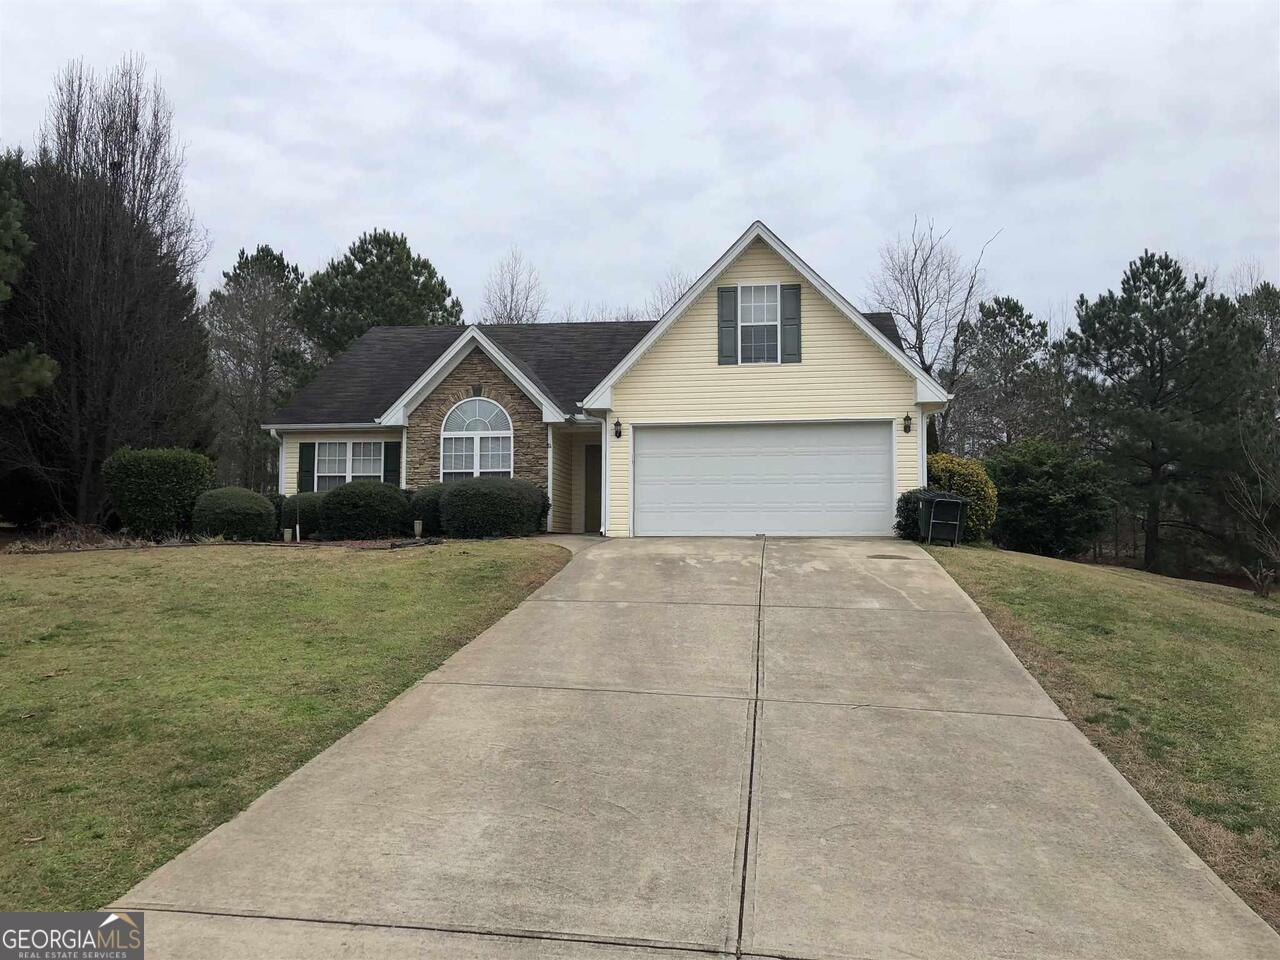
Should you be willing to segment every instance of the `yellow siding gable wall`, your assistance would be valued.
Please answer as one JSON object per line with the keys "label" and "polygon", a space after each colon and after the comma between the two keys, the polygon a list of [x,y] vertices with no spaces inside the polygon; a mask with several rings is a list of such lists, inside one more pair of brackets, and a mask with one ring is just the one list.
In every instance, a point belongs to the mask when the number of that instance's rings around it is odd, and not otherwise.
{"label": "yellow siding gable wall", "polygon": [[297,477],[300,443],[318,441],[403,441],[403,432],[400,428],[356,429],[325,431],[283,432],[284,453],[283,474],[284,479],[283,490],[284,495],[291,495],[297,492]]}
{"label": "yellow siding gable wall", "polygon": [[[608,535],[620,537],[630,536],[631,425],[635,424],[892,418],[895,422],[895,488],[900,492],[920,485],[918,440],[923,426],[915,398],[915,380],[763,241],[757,239],[721,274],[613,388],[613,407],[608,420],[620,419],[624,427],[621,440],[608,435]],[[789,364],[718,365],[717,359],[716,287],[742,283],[801,283],[802,361]],[[902,418],[909,413],[914,420],[911,434],[902,433]]]}

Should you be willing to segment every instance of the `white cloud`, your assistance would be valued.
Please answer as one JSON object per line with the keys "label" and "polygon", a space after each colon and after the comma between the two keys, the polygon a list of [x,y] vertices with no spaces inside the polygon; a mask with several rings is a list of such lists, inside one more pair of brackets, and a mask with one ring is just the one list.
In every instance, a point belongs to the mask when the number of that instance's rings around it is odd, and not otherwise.
{"label": "white cloud", "polygon": [[372,226],[398,229],[441,269],[467,306],[477,304],[489,266],[515,241],[536,262],[555,304],[642,301],[651,282],[675,265],[696,274],[758,216],[857,301],[881,242],[909,228],[914,214],[932,215],[970,250],[1002,228],[988,255],[990,281],[1041,312],[1117,284],[1121,269],[1145,246],[1167,249],[1225,270],[1250,257],[1280,276],[1280,14],[1274,4],[1109,4],[598,6],[228,3],[30,4],[8,0],[0,30],[0,127],[6,143],[27,143],[41,119],[53,74],[72,56],[105,70],[130,50],[147,55],[173,100],[188,153],[190,202],[215,241],[204,278],[212,283],[241,247],[270,242],[311,271]]}

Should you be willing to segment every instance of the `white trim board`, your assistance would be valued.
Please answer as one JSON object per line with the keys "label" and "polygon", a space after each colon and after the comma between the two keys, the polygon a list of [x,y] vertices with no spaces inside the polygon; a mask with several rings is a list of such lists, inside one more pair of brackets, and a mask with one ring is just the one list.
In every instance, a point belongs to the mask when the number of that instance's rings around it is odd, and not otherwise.
{"label": "white trim board", "polygon": [[762,221],[756,220],[680,298],[639,342],[610,372],[582,402],[583,409],[612,409],[612,388],[658,340],[666,331],[710,286],[723,271],[757,238],[768,245],[916,381],[916,402],[946,403],[952,398],[935,380],[916,365],[859,311],[776,236]]}
{"label": "white trim board", "polygon": [[282,423],[273,423],[263,424],[262,428],[271,431],[283,431],[292,432],[372,429],[384,429],[387,425],[376,422],[358,422],[336,423],[304,423],[300,424]]}

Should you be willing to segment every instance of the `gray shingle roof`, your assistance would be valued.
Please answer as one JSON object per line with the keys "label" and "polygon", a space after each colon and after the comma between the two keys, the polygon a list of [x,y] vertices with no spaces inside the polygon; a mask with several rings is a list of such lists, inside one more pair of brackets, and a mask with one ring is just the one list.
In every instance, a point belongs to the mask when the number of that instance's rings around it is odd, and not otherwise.
{"label": "gray shingle roof", "polygon": [[865,312],[861,314],[880,332],[888,338],[890,342],[900,350],[905,351],[899,332],[892,314],[887,312]]}
{"label": "gray shingle roof", "polygon": [[[464,332],[465,326],[401,327],[373,327],[274,413],[271,423],[288,424],[370,423],[385,412]],[[654,325],[651,321],[630,322],[550,323],[523,325],[483,325],[479,328],[527,376],[567,414],[578,411],[577,405]]]}
{"label": "gray shingle roof", "polygon": [[381,326],[371,328],[338,357],[321,370],[313,380],[299,391],[273,415],[271,422],[284,424],[369,423],[384,413],[417,378],[435,362],[464,330],[462,326],[398,327]]}
{"label": "gray shingle roof", "polygon": [[[394,327],[372,327],[273,415],[272,424],[325,424],[370,423],[385,412],[464,332],[465,326]],[[528,378],[567,414],[579,411],[578,405],[654,325],[654,321],[621,321],[617,322],[550,323],[519,325],[481,325],[480,329]],[[899,349],[903,347],[892,317],[888,312],[863,314]]]}

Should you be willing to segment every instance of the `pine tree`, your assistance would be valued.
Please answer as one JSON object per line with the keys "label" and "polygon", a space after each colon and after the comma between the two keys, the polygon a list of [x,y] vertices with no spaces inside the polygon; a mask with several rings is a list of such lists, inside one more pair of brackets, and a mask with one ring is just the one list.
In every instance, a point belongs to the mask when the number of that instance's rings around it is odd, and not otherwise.
{"label": "pine tree", "polygon": [[[6,151],[0,158],[0,325],[3,321],[4,303],[10,299],[32,245],[22,226],[22,205],[19,182],[23,167],[22,154],[17,151]],[[27,343],[0,353],[0,407],[10,407],[48,387],[56,376],[58,367],[53,359],[39,352],[33,343]]]}
{"label": "pine tree", "polygon": [[1043,405],[1037,395],[1042,365],[1046,362],[1049,346],[1047,324],[1034,318],[1016,298],[998,296],[979,304],[978,317],[973,326],[968,382],[960,399],[962,408],[957,429],[967,435],[967,446],[980,454],[997,445],[1011,443],[1022,438],[1039,434],[1038,414]]}
{"label": "pine tree", "polygon": [[1184,516],[1194,515],[1191,498],[1201,492],[1233,445],[1235,420],[1245,396],[1240,384],[1253,378],[1258,346],[1255,326],[1243,321],[1234,304],[1227,297],[1205,294],[1206,280],[1195,276],[1190,282],[1177,262],[1167,254],[1145,253],[1126,270],[1119,293],[1109,291],[1090,303],[1083,295],[1077,303],[1078,331],[1072,331],[1066,340],[1080,371],[1079,399],[1094,430],[1093,443],[1128,489],[1144,517],[1144,564],[1149,570],[1159,564],[1162,526],[1172,505],[1180,505]]}
{"label": "pine tree", "polygon": [[251,254],[242,249],[233,268],[223,273],[222,285],[212,291],[201,313],[209,338],[216,393],[218,473],[223,481],[265,491],[270,488],[277,444],[259,426],[292,388],[289,359],[305,349],[292,317],[303,278],[300,270],[269,246],[261,245]]}
{"label": "pine tree", "polygon": [[317,363],[326,362],[373,326],[384,325],[402,326],[417,325],[457,324],[462,322],[462,305],[430,261],[413,253],[404,235],[376,229],[361,236],[342,257],[334,260],[307,281],[298,300],[297,321],[300,331],[315,348]]}

